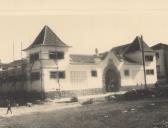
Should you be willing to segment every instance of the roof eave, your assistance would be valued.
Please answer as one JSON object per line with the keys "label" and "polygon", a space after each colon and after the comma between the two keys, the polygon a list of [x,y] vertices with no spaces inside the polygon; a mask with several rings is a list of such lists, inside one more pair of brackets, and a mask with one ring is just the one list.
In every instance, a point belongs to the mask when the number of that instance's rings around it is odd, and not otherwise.
{"label": "roof eave", "polygon": [[69,48],[73,46],[67,46],[69,45],[65,46],[60,46],[50,45],[40,44],[42,45],[32,46],[34,47],[29,47],[25,49],[21,50],[24,51],[26,51],[30,49],[42,46],[50,46],[61,47],[65,47]]}

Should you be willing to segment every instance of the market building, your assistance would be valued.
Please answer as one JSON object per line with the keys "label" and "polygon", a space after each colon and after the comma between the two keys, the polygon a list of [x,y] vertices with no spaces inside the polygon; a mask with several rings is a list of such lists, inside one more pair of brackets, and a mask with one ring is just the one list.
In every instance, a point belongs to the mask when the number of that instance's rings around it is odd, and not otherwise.
{"label": "market building", "polygon": [[[24,49],[26,53],[27,57],[22,60],[18,60],[1,66],[0,76],[1,80],[0,89],[0,93],[19,92],[31,92],[39,94],[40,98],[59,97],[66,97],[82,95],[90,95],[123,90],[127,90],[135,88],[144,88],[145,84],[145,77],[147,86],[151,87],[157,82],[156,61],[155,52],[144,42],[142,37],[137,36],[131,43],[121,46],[115,47],[110,50],[100,54],[96,48],[94,55],[83,55],[71,54],[70,50],[72,46],[69,46],[62,41],[48,26],[44,26],[44,27],[34,41],[28,48]],[[145,65],[145,73],[146,77],[144,76],[144,70],[142,52],[142,46],[143,46]]]}

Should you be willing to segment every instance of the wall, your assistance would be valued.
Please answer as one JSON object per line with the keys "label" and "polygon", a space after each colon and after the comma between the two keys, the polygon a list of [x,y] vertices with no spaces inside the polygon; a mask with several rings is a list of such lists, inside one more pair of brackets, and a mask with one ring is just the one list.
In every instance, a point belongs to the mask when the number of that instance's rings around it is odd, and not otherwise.
{"label": "wall", "polygon": [[[128,56],[135,60],[136,58],[139,61],[141,61],[140,64],[122,64],[121,69],[120,67],[121,77],[121,82],[122,86],[126,86],[139,85],[144,84],[144,72],[142,63],[142,59],[141,52],[136,52],[135,54],[131,55]],[[147,62],[146,60],[145,65],[146,70],[151,69],[155,70],[154,71],[154,75],[146,75],[147,84],[152,85],[150,84],[155,84],[157,80],[156,62],[156,60],[155,53],[151,52],[145,52],[145,55],[152,55],[153,57],[153,61],[151,62]],[[130,76],[124,76],[124,70],[127,70],[127,68],[130,72]]]}

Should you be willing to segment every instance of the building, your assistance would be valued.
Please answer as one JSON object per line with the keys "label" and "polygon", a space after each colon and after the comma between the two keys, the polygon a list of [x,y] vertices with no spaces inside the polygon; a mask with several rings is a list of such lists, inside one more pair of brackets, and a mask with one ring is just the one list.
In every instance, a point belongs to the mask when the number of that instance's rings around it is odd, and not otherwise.
{"label": "building", "polygon": [[158,81],[160,84],[164,84],[163,85],[168,83],[168,45],[166,44],[160,43],[158,44],[157,44],[151,47],[155,52],[156,54],[156,58],[157,66],[156,64],[157,70],[157,75]]}
{"label": "building", "polygon": [[24,49],[27,55],[27,57],[23,60],[15,61],[7,65],[5,69],[0,72],[1,78],[1,92],[30,92],[28,93],[34,92],[38,94],[43,98],[52,97],[64,97],[80,95],[89,95],[114,91],[125,90],[136,88],[144,88],[145,83],[144,82],[144,70],[142,60],[142,44],[144,48],[145,70],[147,86],[150,87],[157,82],[156,63],[155,52],[143,41],[142,37],[137,36],[134,41],[128,44],[121,46],[113,48],[106,52],[102,53],[98,53],[97,48],[94,55],[76,55],[70,54],[71,47],[64,43],[48,26],[44,26],[44,27],[34,41],[28,48]]}
{"label": "building", "polygon": [[122,88],[133,88],[132,86],[138,85],[136,86],[138,87],[143,86],[144,88],[145,81],[142,54],[142,44],[144,48],[144,57],[145,65],[146,83],[148,87],[149,87],[155,83],[156,83],[157,79],[156,64],[156,60],[154,51],[144,42],[142,36],[141,37],[137,36],[132,43],[117,47],[112,49],[112,51],[113,57],[112,55],[113,61],[116,56],[118,58],[113,62],[119,62],[119,63],[115,65],[118,65],[118,69],[120,72],[121,78],[121,82]]}

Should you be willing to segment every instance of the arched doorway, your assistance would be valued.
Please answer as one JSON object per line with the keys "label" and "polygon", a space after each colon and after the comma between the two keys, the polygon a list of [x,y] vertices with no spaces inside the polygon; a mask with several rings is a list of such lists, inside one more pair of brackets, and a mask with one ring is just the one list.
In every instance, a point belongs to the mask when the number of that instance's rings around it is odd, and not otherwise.
{"label": "arched doorway", "polygon": [[121,86],[121,78],[120,73],[115,65],[112,60],[109,60],[108,65],[104,68],[103,75],[103,79],[104,91],[107,92],[119,91],[119,90]]}
{"label": "arched doorway", "polygon": [[119,77],[117,73],[112,69],[108,69],[105,74],[105,88],[106,92],[118,91],[120,86]]}

